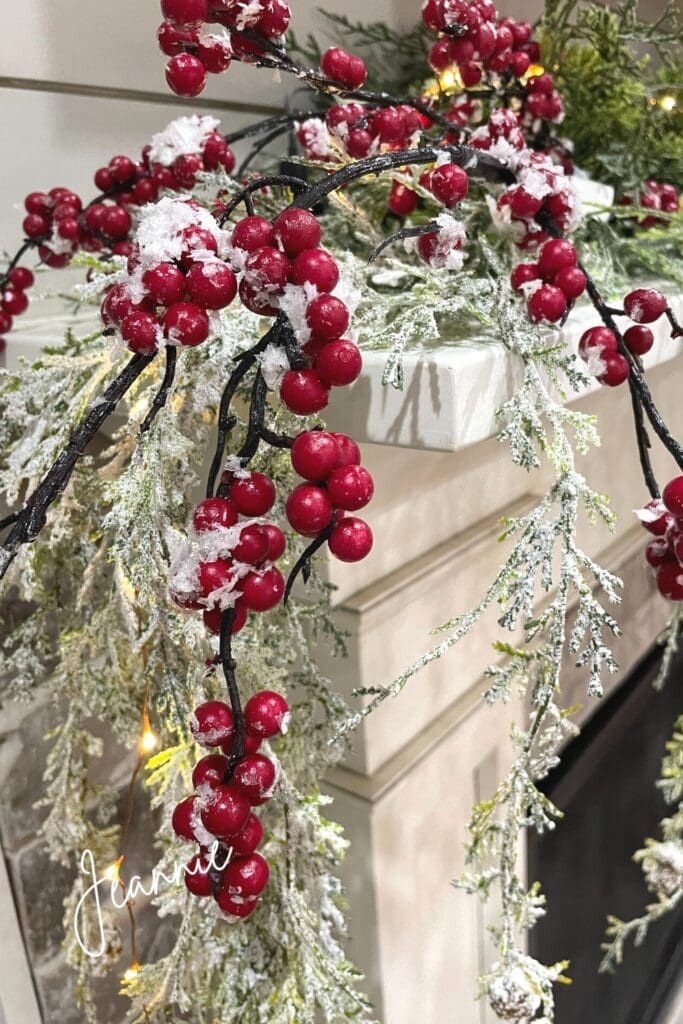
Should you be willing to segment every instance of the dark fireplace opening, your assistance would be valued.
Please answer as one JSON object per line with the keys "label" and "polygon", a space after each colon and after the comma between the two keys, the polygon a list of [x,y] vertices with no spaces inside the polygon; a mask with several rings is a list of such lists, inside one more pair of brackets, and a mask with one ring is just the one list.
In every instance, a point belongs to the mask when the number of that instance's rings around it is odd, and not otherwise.
{"label": "dark fireplace opening", "polygon": [[676,987],[683,985],[683,913],[680,909],[652,926],[644,943],[638,949],[628,946],[623,966],[613,975],[597,974],[608,913],[626,920],[639,915],[653,898],[645,886],[641,869],[631,858],[646,837],[660,838],[658,824],[669,811],[655,784],[675,720],[682,712],[683,653],[676,659],[663,692],[656,692],[652,685],[659,666],[659,650],[644,659],[566,749],[561,765],[547,778],[542,789],[566,815],[553,832],[543,836],[529,835],[528,861],[529,881],[539,880],[548,900],[548,912],[530,933],[530,953],[545,963],[570,958],[571,986],[557,986],[557,1024],[662,1024],[665,1006]]}

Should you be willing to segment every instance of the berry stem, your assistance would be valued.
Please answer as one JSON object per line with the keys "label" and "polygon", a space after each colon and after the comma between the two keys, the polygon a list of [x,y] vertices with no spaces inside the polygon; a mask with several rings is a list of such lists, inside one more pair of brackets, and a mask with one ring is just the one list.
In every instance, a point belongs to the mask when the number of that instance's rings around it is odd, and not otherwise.
{"label": "berry stem", "polygon": [[164,376],[161,385],[141,426],[139,435],[143,435],[149,431],[157,415],[165,405],[174,382],[177,357],[177,349],[171,345],[166,345],[165,350],[166,364]]}
{"label": "berry stem", "polygon": [[332,523],[320,533],[304,551],[299,558],[290,572],[287,581],[284,593],[284,604],[286,605],[297,577],[301,573],[305,583],[307,582],[310,575],[311,567],[311,559],[330,537],[333,529]]}
{"label": "berry stem", "polygon": [[98,403],[82,418],[66,446],[36,489],[27,500],[21,511],[16,513],[13,527],[0,548],[0,579],[4,577],[7,570],[22,545],[35,539],[45,523],[48,508],[66,488],[76,464],[90,442],[127,392],[154,358],[154,354],[136,354],[106,389]]}
{"label": "berry stem", "polygon": [[224,782],[229,782],[237,764],[244,755],[245,739],[245,720],[235,673],[236,664],[232,656],[232,632],[235,616],[235,608],[228,608],[221,615],[220,632],[219,661],[222,667],[229,695],[234,724],[234,744],[225,773]]}

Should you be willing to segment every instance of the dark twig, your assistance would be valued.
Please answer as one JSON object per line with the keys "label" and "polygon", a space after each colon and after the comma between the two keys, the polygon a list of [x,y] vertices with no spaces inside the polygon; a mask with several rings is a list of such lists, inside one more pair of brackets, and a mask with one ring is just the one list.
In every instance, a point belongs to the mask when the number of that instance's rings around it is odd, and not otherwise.
{"label": "dark twig", "polygon": [[220,626],[219,658],[228,690],[233,718],[234,727],[232,752],[229,759],[224,778],[225,783],[229,782],[237,764],[244,755],[245,739],[245,720],[235,673],[236,665],[232,655],[232,632],[235,616],[235,608],[229,608],[222,612]]}
{"label": "dark twig", "polygon": [[319,115],[315,112],[309,111],[293,111],[295,112],[281,114],[256,123],[224,136],[226,142],[230,145],[242,140],[273,131],[277,128],[289,126],[297,121],[303,121]]}
{"label": "dark twig", "polygon": [[297,577],[301,573],[306,583],[310,575],[311,561],[312,558],[322,546],[326,543],[330,536],[334,525],[332,523],[320,533],[304,551],[292,569],[288,577],[284,593],[284,603],[287,604],[292,589]]}
{"label": "dark twig", "polygon": [[4,576],[22,544],[31,542],[45,525],[48,508],[65,489],[76,465],[89,443],[126,393],[153,359],[154,355],[136,354],[106,389],[98,402],[82,419],[66,446],[17,516],[13,527],[0,549],[0,579]]}
{"label": "dark twig", "polygon": [[385,249],[396,242],[409,238],[419,237],[438,230],[438,226],[436,222],[431,222],[427,224],[413,227],[405,227],[392,234],[382,241],[372,253],[368,259],[368,263],[374,262]]}
{"label": "dark twig", "polygon": [[158,391],[142,424],[140,430],[140,435],[143,435],[149,431],[157,415],[166,403],[174,382],[177,357],[177,350],[175,346],[171,345],[166,345],[165,351],[166,355],[166,365],[163,379]]}
{"label": "dark twig", "polygon": [[241,178],[252,162],[269,144],[291,129],[291,124],[286,124],[275,129],[257,141],[252,147],[239,166],[235,174],[236,178]]}
{"label": "dark twig", "polygon": [[292,447],[294,440],[290,435],[278,434],[270,430],[262,425],[260,432],[261,439],[272,447],[284,449],[289,449]]}
{"label": "dark twig", "polygon": [[237,192],[227,204],[221,214],[220,222],[222,226],[236,208],[250,197],[252,193],[266,187],[278,186],[290,188],[293,192],[302,191],[308,187],[306,182],[301,178],[288,175],[268,175],[254,180]]}

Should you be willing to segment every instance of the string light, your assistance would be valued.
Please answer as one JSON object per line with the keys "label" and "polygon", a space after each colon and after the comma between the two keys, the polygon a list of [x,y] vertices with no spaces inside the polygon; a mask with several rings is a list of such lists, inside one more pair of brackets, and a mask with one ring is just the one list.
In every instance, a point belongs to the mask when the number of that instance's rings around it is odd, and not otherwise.
{"label": "string light", "polygon": [[140,739],[139,747],[141,755],[148,754],[155,750],[159,744],[159,738],[152,728],[147,710],[143,714],[143,730]]}
{"label": "string light", "polygon": [[442,92],[446,93],[462,87],[461,78],[456,68],[447,68],[439,77],[439,87]]}
{"label": "string light", "polygon": [[675,96],[668,94],[661,97],[658,102],[661,109],[668,113],[673,111],[676,107],[677,103]]}
{"label": "string light", "polygon": [[125,972],[122,979],[123,983],[129,983],[135,980],[138,974],[140,969],[140,965],[138,962],[134,962]]}
{"label": "string light", "polygon": [[545,73],[545,67],[539,64],[531,64],[522,78],[522,81],[526,83],[530,79],[541,75]]}
{"label": "string light", "polygon": [[114,882],[120,882],[120,868],[124,860],[124,855],[120,855],[116,861],[105,870],[104,877],[108,880]]}

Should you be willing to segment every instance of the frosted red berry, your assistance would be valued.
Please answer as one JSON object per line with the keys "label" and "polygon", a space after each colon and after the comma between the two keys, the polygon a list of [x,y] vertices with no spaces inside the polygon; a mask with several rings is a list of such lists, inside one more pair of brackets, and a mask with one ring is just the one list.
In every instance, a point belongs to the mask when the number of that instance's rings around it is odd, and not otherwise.
{"label": "frosted red berry", "polygon": [[[204,609],[203,614],[203,621],[207,629],[214,635],[219,635],[223,616],[223,609],[219,608]],[[241,601],[237,601],[234,606],[233,622],[231,632],[233,635],[238,633],[245,625],[248,617],[248,613]]]}
{"label": "frosted red berry", "polygon": [[250,813],[245,824],[240,831],[230,838],[230,846],[235,856],[247,856],[256,850],[263,838],[263,827],[259,819],[254,813]]}
{"label": "frosted red berry", "polygon": [[599,381],[609,387],[617,387],[623,383],[628,379],[630,372],[630,368],[627,359],[621,353],[605,351],[601,355],[601,359],[604,365],[604,369],[598,376]]}
{"label": "frosted red berry", "polygon": [[323,294],[318,296],[309,303],[306,310],[306,319],[311,331],[312,340],[330,341],[341,337],[349,326],[349,311],[345,304],[339,299],[331,295]]}
{"label": "frosted red berry", "polygon": [[186,865],[184,873],[184,879],[186,887],[193,895],[204,898],[212,895],[213,891],[213,884],[211,876],[209,860],[204,855],[194,855]]}
{"label": "frosted red berry", "polygon": [[222,701],[212,700],[204,703],[195,709],[190,722],[190,730],[196,742],[206,747],[218,747],[232,735],[234,727],[233,715],[229,706]]}
{"label": "frosted red berry", "polygon": [[430,179],[430,187],[434,196],[446,206],[451,207],[462,201],[466,197],[469,187],[469,181],[467,173],[460,166],[453,164],[445,164],[436,168],[433,172]]}
{"label": "frosted red berry", "polygon": [[281,732],[286,732],[289,719],[289,707],[286,700],[280,695],[273,691],[261,691],[252,696],[247,702],[244,709],[245,721],[248,731],[262,739],[272,738]]}
{"label": "frosted red berry", "polygon": [[324,250],[318,248],[305,250],[296,257],[291,265],[290,278],[291,282],[297,285],[312,284],[321,292],[331,292],[336,286],[339,280],[339,272],[336,262],[332,256]]}
{"label": "frosted red berry", "polygon": [[12,285],[21,290],[25,290],[34,284],[34,275],[27,267],[17,266],[10,271],[8,277]]}
{"label": "frosted red berry", "polygon": [[129,349],[134,352],[146,354],[156,351],[160,333],[159,323],[154,315],[141,311],[135,311],[128,314],[121,323],[121,334]]}
{"label": "frosted red berry", "polygon": [[315,216],[308,211],[295,208],[291,208],[278,215],[273,224],[274,236],[286,254],[292,259],[305,250],[317,248],[321,238],[321,227]]}
{"label": "frosted red berry", "polygon": [[625,313],[638,324],[646,324],[654,322],[662,316],[667,307],[667,300],[661,293],[654,289],[637,289],[627,295],[624,301]]}
{"label": "frosted red berry", "polygon": [[190,347],[194,347],[205,341],[209,334],[210,326],[209,319],[205,311],[194,303],[188,302],[176,302],[168,308],[163,321],[164,334],[171,342]]}
{"label": "frosted red berry", "polygon": [[198,802],[194,796],[189,796],[176,805],[173,812],[171,822],[174,832],[181,838],[191,841],[196,841],[196,837],[195,833],[198,813]]}
{"label": "frosted red berry", "polygon": [[361,461],[361,454],[360,449],[356,442],[346,434],[340,433],[333,433],[332,435],[339,446],[341,465],[358,465]]}
{"label": "frosted red berry", "polygon": [[238,519],[238,510],[234,503],[224,497],[217,497],[204,500],[197,505],[193,514],[193,523],[196,530],[201,532],[212,529],[218,526],[227,528],[234,525]]}
{"label": "frosted red berry", "polygon": [[208,598],[214,591],[219,590],[226,586],[231,580],[233,576],[231,562],[225,559],[216,559],[216,560],[200,563],[198,571],[199,584],[202,595]]}
{"label": "frosted red berry", "polygon": [[539,279],[540,275],[537,263],[523,263],[515,267],[511,274],[511,285],[516,292],[521,292],[523,285]]}
{"label": "frosted red berry", "polygon": [[273,227],[269,221],[259,216],[247,216],[240,221],[234,226],[231,242],[233,247],[242,249],[248,252],[252,252],[260,248],[273,245],[274,239]]}
{"label": "frosted red berry", "polygon": [[185,277],[180,269],[171,263],[161,263],[145,271],[142,280],[152,299],[160,305],[169,306],[182,300],[185,293]]}
{"label": "frosted red berry", "polygon": [[662,500],[666,509],[669,513],[677,518],[683,518],[683,476],[678,476],[669,482],[664,489],[662,496]]}
{"label": "frosted red berry", "polygon": [[236,765],[231,782],[249,801],[251,806],[259,806],[271,798],[276,779],[276,771],[273,762],[262,754],[247,754]]}
{"label": "frosted red berry", "polygon": [[676,561],[670,561],[665,563],[658,568],[656,574],[656,578],[657,586],[661,594],[669,600],[675,602],[683,601],[683,567]]}
{"label": "frosted red berry", "polygon": [[581,296],[585,290],[587,282],[584,272],[578,267],[569,266],[564,268],[557,273],[553,279],[553,284],[560,289],[568,300],[574,300]]}
{"label": "frosted red berry", "polygon": [[624,337],[624,341],[629,350],[635,355],[640,356],[644,355],[652,349],[654,342],[654,337],[653,333],[647,326],[635,325],[626,330]]}
{"label": "frosted red berry", "polygon": [[266,532],[269,541],[268,558],[272,561],[277,561],[285,552],[287,543],[285,535],[281,529],[273,524],[263,524],[262,529]]}
{"label": "frosted red berry", "polygon": [[167,20],[180,25],[186,25],[206,21],[208,16],[208,9],[207,0],[161,0],[161,8],[162,14]]}
{"label": "frosted red berry", "polygon": [[618,344],[616,336],[609,328],[602,326],[598,326],[587,330],[581,337],[578,348],[582,357],[586,357],[592,349],[598,353],[607,352],[617,352],[618,348]]}
{"label": "frosted red berry", "polygon": [[201,785],[208,785],[212,787],[223,783],[224,779],[229,763],[228,758],[223,754],[210,754],[200,759],[194,767],[192,775],[192,782],[195,789],[199,789]]}
{"label": "frosted red berry", "polygon": [[527,306],[530,318],[534,321],[551,324],[559,322],[567,312],[567,301],[563,292],[558,288],[552,285],[544,284],[528,299]]}
{"label": "frosted red berry", "polygon": [[562,269],[575,266],[578,258],[576,249],[572,243],[563,239],[552,239],[544,245],[539,256],[538,265],[541,276],[546,280],[551,281]]}
{"label": "frosted red berry", "polygon": [[185,282],[188,295],[191,300],[199,306],[214,310],[222,309],[231,303],[237,293],[237,281],[233,272],[226,264],[217,261],[196,263],[189,269]]}
{"label": "frosted red berry", "polygon": [[250,805],[247,799],[230,784],[221,784],[213,788],[206,804],[201,811],[201,819],[206,829],[213,835],[220,839],[228,838],[232,835],[239,832],[246,822],[250,812]]}
{"label": "frosted red berry", "polygon": [[198,57],[188,53],[180,53],[170,59],[166,66],[166,80],[170,88],[178,95],[185,97],[195,97],[201,93],[206,83],[206,69]]}
{"label": "frosted red berry", "polygon": [[23,291],[16,288],[7,288],[2,295],[0,302],[0,306],[4,312],[13,317],[20,315],[28,308],[29,300]]}
{"label": "frosted red berry", "polygon": [[668,540],[662,537],[653,539],[647,546],[645,553],[646,560],[651,567],[658,568],[665,563],[673,560],[673,554]]}
{"label": "frosted red berry", "polygon": [[254,853],[246,857],[239,857],[232,860],[227,866],[223,875],[223,885],[222,892],[227,894],[233,899],[237,898],[245,900],[254,899],[264,890],[268,882],[269,876],[268,864],[260,854]]}
{"label": "frosted red berry", "polygon": [[263,473],[253,472],[247,476],[234,478],[230,485],[229,496],[240,514],[252,517],[264,516],[273,507],[276,497],[276,489],[272,479]]}
{"label": "frosted red berry", "polygon": [[265,561],[269,554],[269,536],[262,526],[255,524],[245,525],[240,534],[240,538],[232,553],[235,560],[249,565],[258,565]]}

